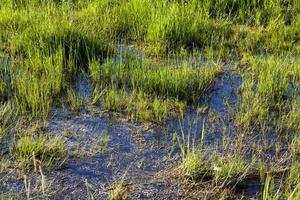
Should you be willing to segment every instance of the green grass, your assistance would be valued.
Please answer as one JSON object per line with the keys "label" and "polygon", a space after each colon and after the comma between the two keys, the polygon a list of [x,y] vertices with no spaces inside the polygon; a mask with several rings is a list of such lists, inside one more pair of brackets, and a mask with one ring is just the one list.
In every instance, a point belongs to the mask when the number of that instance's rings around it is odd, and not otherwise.
{"label": "green grass", "polygon": [[167,66],[155,67],[151,67],[144,69],[138,68],[133,70],[131,80],[133,87],[146,92],[151,93],[158,95],[180,99],[188,101],[197,101],[199,96],[205,92],[212,84],[215,79],[221,72],[221,68],[218,66],[205,66],[203,63],[203,66],[191,67],[193,66],[186,66],[184,65],[179,67]]}
{"label": "green grass", "polygon": [[[288,180],[290,188],[288,189],[295,188],[293,187],[297,188],[297,183],[299,186],[300,174],[300,170],[299,165],[300,161],[299,156],[300,150],[300,135],[299,133],[295,135],[291,143],[290,144],[290,150],[292,157],[292,161],[290,165],[290,168],[288,176]],[[298,192],[299,194],[299,191]]]}
{"label": "green grass", "polygon": [[[298,158],[300,122],[299,105],[300,62],[299,58],[300,46],[300,0],[194,0],[190,1],[176,0],[88,0],[65,0],[0,0],[0,142],[8,135],[23,135],[25,131],[15,124],[23,122],[22,127],[36,121],[46,122],[49,114],[57,102],[65,102],[71,111],[78,114],[87,107],[83,104],[93,104],[108,112],[122,113],[128,120],[164,124],[168,119],[183,117],[186,107],[191,105],[196,106],[201,98],[205,96],[215,81],[225,72],[222,68],[222,64],[230,64],[242,77],[243,83],[239,92],[238,101],[234,108],[237,112],[232,119],[241,134],[277,132],[278,137],[284,136],[288,143],[288,151],[292,155],[286,182],[290,181],[283,191],[288,199],[297,199],[299,195],[299,162]],[[193,176],[202,175],[203,171],[207,171],[218,186],[222,181],[225,185],[242,178],[249,164],[240,153],[221,159],[219,154],[214,159],[203,152],[205,132],[203,128],[200,144],[196,148],[191,132],[183,132],[181,138],[177,137],[186,172]],[[10,154],[20,166],[33,167],[36,158],[44,167],[56,167],[62,164],[66,155],[61,139],[38,134],[30,136],[21,136],[12,147]],[[91,102],[87,99],[83,99],[73,90],[76,79],[83,70],[92,79],[93,98]],[[271,185],[272,178],[267,177],[263,198],[270,199],[278,198]],[[141,52],[144,56],[139,56],[129,51],[121,52],[117,50],[120,45],[128,46]],[[276,145],[276,154],[280,153],[281,145]],[[266,169],[262,166],[261,173],[265,174]],[[116,198],[121,198],[116,191]],[[124,189],[120,186],[121,194]]]}
{"label": "green grass", "polygon": [[2,151],[2,145],[4,145],[6,136],[10,134],[12,129],[14,129],[16,125],[15,120],[16,122],[17,117],[16,113],[14,111],[13,106],[9,103],[5,103],[7,104],[0,105],[0,146],[1,144],[0,148]]}
{"label": "green grass", "polygon": [[274,192],[274,180],[272,176],[270,175],[269,174],[266,178],[263,192],[262,197],[263,200],[278,200],[280,197],[279,190],[276,192]]}
{"label": "green grass", "polygon": [[105,110],[110,111],[124,113],[128,119],[134,121],[139,120],[143,122],[156,122],[161,124],[165,123],[168,118],[173,117],[178,117],[181,115],[177,115],[184,112],[185,107],[183,103],[179,101],[175,100],[164,99],[157,97],[153,97],[141,91],[134,90],[132,93],[127,93],[124,89],[118,90],[115,88],[110,88],[104,95],[103,105]]}
{"label": "green grass", "polygon": [[252,125],[263,127],[270,125],[275,125],[279,128],[283,128],[298,129],[298,125],[294,122],[298,120],[298,112],[294,110],[298,108],[298,98],[295,93],[295,91],[290,88],[296,88],[299,83],[299,79],[297,71],[299,70],[299,59],[287,57],[285,58],[272,56],[262,57],[251,56],[246,58],[245,62],[249,63],[249,69],[247,73],[245,73],[242,88],[240,112],[240,122],[244,127],[248,127]]}
{"label": "green grass", "polygon": [[54,168],[61,167],[67,158],[66,151],[62,139],[57,137],[53,138],[47,136],[23,136],[18,139],[16,144],[11,148],[10,154],[14,159],[17,164],[18,165],[23,168],[32,168],[38,166],[49,168]]}
{"label": "green grass", "polygon": [[[102,59],[114,53],[113,44],[119,42],[132,43],[152,54],[195,48],[205,51],[211,49],[224,58],[231,54],[241,55],[245,52],[257,53],[270,53],[279,54],[285,51],[297,52],[300,45],[296,45],[299,40],[299,31],[296,27],[300,24],[299,6],[296,0],[284,1],[275,0],[269,1],[190,1],[186,3],[179,1],[143,1],[139,0],[105,1],[94,0],[90,1],[63,2],[57,1],[1,1],[0,13],[1,43],[4,55],[18,58],[12,61],[12,66],[8,73],[1,69],[1,77],[7,73],[11,76],[13,98],[19,113],[30,114],[36,118],[45,119],[52,108],[53,100],[73,82],[80,68],[89,68],[94,81],[103,84],[130,85],[142,91],[186,100],[190,98],[194,100],[197,95],[190,97],[190,93],[202,93],[208,88],[212,81],[221,70],[216,66],[195,68],[183,66],[178,68],[173,66],[145,67],[133,66],[126,64],[113,64],[112,60],[108,59],[99,71],[97,66]],[[1,79],[0,84],[0,93],[1,101],[8,99],[8,91],[7,84]],[[29,84],[35,89],[28,91]],[[263,113],[259,118],[264,118]]]}
{"label": "green grass", "polygon": [[216,181],[221,182],[226,182],[226,184],[228,184],[237,181],[237,179],[244,175],[244,177],[247,173],[247,171],[249,164],[241,157],[237,157],[229,158],[231,157],[227,157],[223,158],[219,158],[215,161],[214,162],[214,174],[216,178]]}
{"label": "green grass", "polygon": [[68,89],[67,92],[67,103],[70,109],[73,113],[78,113],[83,109],[85,102],[84,98],[80,96],[80,95],[73,91],[75,90],[71,89]]}
{"label": "green grass", "polygon": [[183,160],[182,166],[183,166],[185,172],[195,179],[200,179],[206,176],[211,176],[211,167],[204,157],[200,152],[191,152],[187,154],[187,155]]}
{"label": "green grass", "polygon": [[118,88],[129,88],[164,98],[178,99],[191,102],[197,102],[213,83],[216,78],[222,73],[221,67],[217,64],[200,63],[195,66],[190,65],[184,62],[179,66],[170,65],[164,66],[149,63],[148,61],[142,61],[137,58],[131,58],[128,63],[117,63],[112,59],[107,59],[101,66],[98,61],[92,60],[89,66],[89,68],[94,84],[100,87],[110,86],[112,85]]}
{"label": "green grass", "polygon": [[18,75],[12,77],[12,86],[14,90],[14,99],[18,108],[20,113],[25,113],[29,110],[31,114],[35,117],[41,116],[44,120],[50,111],[53,99],[53,96],[59,93],[61,89],[62,81],[62,75],[60,72],[62,69],[62,60],[63,58],[61,52],[56,53],[48,56],[43,54],[41,55],[35,52],[32,55],[30,60],[23,61],[20,65],[14,63],[11,70]]}
{"label": "green grass", "polygon": [[193,133],[191,127],[186,134],[182,126],[182,132],[181,136],[175,135],[176,140],[178,145],[180,149],[182,161],[181,165],[180,165],[184,173],[190,176],[197,183],[204,181],[210,180],[216,185],[221,188],[233,186],[233,187],[241,181],[244,180],[253,168],[249,162],[243,156],[242,152],[234,154],[233,156],[222,155],[211,149],[208,151],[203,148],[204,126],[198,142],[195,138],[197,136]]}

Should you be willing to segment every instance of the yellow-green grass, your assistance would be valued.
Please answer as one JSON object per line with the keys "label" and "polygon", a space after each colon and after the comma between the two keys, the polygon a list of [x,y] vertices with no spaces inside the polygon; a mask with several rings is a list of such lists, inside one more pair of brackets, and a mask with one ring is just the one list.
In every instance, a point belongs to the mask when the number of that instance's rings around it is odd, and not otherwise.
{"label": "yellow-green grass", "polygon": [[240,121],[240,124],[246,127],[253,125],[257,126],[261,128],[273,125],[282,130],[287,128],[291,130],[299,130],[299,127],[296,121],[298,121],[299,117],[297,110],[299,106],[299,96],[296,91],[299,83],[299,69],[300,63],[298,58],[290,57],[281,58],[283,57],[268,56],[264,57],[260,56],[248,56],[245,60],[249,66],[248,71],[245,73],[242,87],[240,111],[239,117]]}
{"label": "yellow-green grass", "polygon": [[118,90],[115,88],[111,88],[104,94],[103,103],[104,109],[108,111],[120,112],[125,114],[129,120],[134,120],[132,121],[138,120],[146,122],[150,122],[165,123],[168,118],[173,117],[180,117],[180,114],[184,112],[185,107],[183,103],[177,100],[163,99],[159,97],[155,96],[155,97],[148,95],[144,92],[135,90],[131,93],[127,93],[124,89]]}
{"label": "yellow-green grass", "polygon": [[47,168],[58,168],[63,165],[67,158],[67,153],[64,146],[62,139],[58,137],[42,136],[23,136],[18,139],[16,144],[11,148],[10,153],[16,164],[18,166],[25,168],[36,168],[40,166]]}
{"label": "yellow-green grass", "polygon": [[[163,0],[157,1],[126,0],[116,1],[101,1],[97,0],[87,1],[46,1],[38,0],[30,1],[2,0],[0,10],[0,35],[1,53],[9,57],[13,68],[7,72],[11,75],[13,89],[12,93],[20,113],[31,114],[36,117],[45,119],[52,106],[53,96],[57,97],[59,93],[74,81],[79,68],[87,68],[88,63],[92,61],[101,63],[103,59],[114,52],[110,47],[120,41],[127,43],[134,43],[151,53],[166,52],[184,48],[188,49],[195,48],[202,50],[213,49],[222,57],[230,54],[243,55],[244,51],[256,54],[263,53],[270,53],[279,54],[286,51],[297,52],[299,48],[299,25],[300,21],[299,12],[299,4],[296,0],[284,1],[275,0],[269,1],[207,1],[209,0],[184,2]],[[129,83],[138,89],[150,93],[186,99],[189,93],[201,93],[206,89],[216,73],[219,69],[215,67],[197,69],[191,68],[159,67],[155,69],[134,67],[123,65],[112,65],[110,60],[104,64],[105,73],[93,71],[91,74],[94,80],[124,85]],[[8,99],[7,88],[2,78],[0,93],[1,101]],[[116,77],[110,81],[113,69]],[[28,92],[28,85],[32,86],[33,90]],[[180,74],[183,81],[177,81]],[[148,77],[142,77],[146,72]],[[185,82],[188,78],[192,82]]]}

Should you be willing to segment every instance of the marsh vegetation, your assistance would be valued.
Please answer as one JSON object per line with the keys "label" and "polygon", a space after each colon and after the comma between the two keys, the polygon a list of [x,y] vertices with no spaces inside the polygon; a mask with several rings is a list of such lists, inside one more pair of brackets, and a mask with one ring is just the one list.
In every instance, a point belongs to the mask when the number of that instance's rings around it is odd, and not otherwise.
{"label": "marsh vegetation", "polygon": [[58,199],[62,198],[99,199],[285,199],[293,200],[300,199],[300,0],[292,0],[87,0],[0,0],[0,199]]}

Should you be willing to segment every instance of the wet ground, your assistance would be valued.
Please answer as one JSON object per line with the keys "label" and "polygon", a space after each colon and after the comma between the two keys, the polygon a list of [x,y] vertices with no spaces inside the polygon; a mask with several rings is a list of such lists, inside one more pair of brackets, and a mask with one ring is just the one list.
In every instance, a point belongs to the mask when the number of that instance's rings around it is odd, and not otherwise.
{"label": "wet ground", "polygon": [[[50,134],[62,136],[71,156],[64,169],[50,174],[54,177],[60,177],[63,181],[56,185],[57,189],[66,188],[60,195],[71,194],[75,197],[80,196],[87,192],[86,184],[86,180],[91,186],[94,196],[103,198],[107,197],[107,190],[115,183],[122,181],[129,187],[133,198],[142,199],[157,198],[170,189],[163,182],[163,174],[178,164],[179,160],[179,152],[173,137],[174,132],[180,133],[180,124],[178,120],[170,120],[166,126],[162,127],[154,125],[149,125],[128,122],[120,116],[114,116],[110,114],[98,112],[82,114],[78,116],[71,115],[57,110],[48,121],[47,132]],[[193,132],[199,133],[202,128],[202,124],[203,120],[207,120],[206,124],[220,122],[220,116],[226,116],[225,101],[236,100],[236,95],[240,80],[236,75],[232,75],[228,72],[217,83],[209,96],[206,97],[206,102],[207,110],[199,114],[190,108],[187,112],[185,118],[181,124],[186,131],[192,122]],[[207,134],[204,142],[214,144],[221,141],[221,133],[217,125],[212,128],[206,128]]]}
{"label": "wet ground", "polygon": [[[72,113],[62,108],[54,109],[47,122],[45,134],[62,137],[69,155],[62,169],[49,171],[44,171],[42,176],[40,172],[28,173],[27,181],[31,183],[32,188],[31,197],[37,199],[41,198],[42,177],[45,176],[46,191],[43,191],[43,199],[46,195],[51,199],[85,199],[93,197],[97,199],[106,199],[110,190],[118,183],[123,183],[127,186],[131,199],[179,199],[181,191],[178,185],[172,185],[165,180],[168,173],[180,163],[180,154],[173,133],[181,134],[181,127],[186,134],[190,128],[195,135],[195,139],[198,140],[204,124],[205,131],[204,144],[205,149],[217,149],[221,145],[225,138],[236,137],[235,126],[231,119],[232,108],[237,108],[238,100],[238,92],[242,82],[241,78],[236,72],[231,70],[230,65],[223,64],[224,72],[206,94],[202,98],[198,110],[189,106],[183,119],[171,119],[163,126],[128,122],[122,115],[102,112],[99,108],[89,107],[79,114]],[[24,199],[26,195],[24,185],[24,176],[16,174],[14,169],[10,169],[7,173],[0,175],[0,193],[14,196],[18,199]],[[238,191],[248,197],[256,197],[261,189],[260,179],[254,178],[238,185]],[[91,84],[87,76],[81,74],[73,88],[77,93],[87,99],[91,97]],[[119,57],[114,62],[126,62],[127,57],[120,53]],[[144,55],[135,50],[133,54],[143,59]],[[125,47],[125,53],[130,50]],[[124,47],[118,49],[123,52]]]}
{"label": "wet ground", "polygon": [[[164,127],[148,124],[130,123],[121,116],[110,113],[103,113],[96,108],[77,115],[72,114],[67,111],[59,109],[54,110],[47,123],[46,134],[49,134],[62,137],[70,156],[62,169],[45,172],[49,198],[60,199],[67,197],[71,199],[85,199],[90,195],[97,199],[108,198],[108,193],[114,184],[122,182],[127,185],[132,198],[137,199],[167,199],[179,192],[179,188],[173,187],[165,183],[164,175],[177,165],[180,160],[179,150],[173,137],[174,132],[180,133],[181,126],[187,131],[191,126],[198,139],[204,122],[205,128],[205,145],[213,147],[222,142],[223,126],[230,126],[229,114],[226,108],[237,103],[237,93],[242,80],[233,72],[227,70],[202,100],[202,108],[198,112],[190,107],[181,123],[176,119],[169,120]],[[23,177],[7,176],[2,191],[11,192],[24,190]],[[80,76],[75,88],[82,96],[89,96],[89,81]],[[32,177],[32,185],[39,185],[39,173]],[[249,193],[255,194],[258,190],[252,189]]]}

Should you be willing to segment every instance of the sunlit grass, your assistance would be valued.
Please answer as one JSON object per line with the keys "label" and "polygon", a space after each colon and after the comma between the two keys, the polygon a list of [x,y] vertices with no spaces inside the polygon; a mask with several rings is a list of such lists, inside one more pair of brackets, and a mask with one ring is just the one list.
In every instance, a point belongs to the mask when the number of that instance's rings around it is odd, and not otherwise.
{"label": "sunlit grass", "polygon": [[103,103],[104,109],[108,111],[120,112],[126,114],[127,118],[134,121],[138,120],[146,122],[153,122],[164,123],[170,117],[176,116],[179,117],[178,114],[183,113],[185,108],[183,103],[176,100],[163,99],[158,97],[153,97],[141,91],[133,91],[132,93],[128,93],[124,90],[118,90],[115,88],[111,88],[105,93]]}
{"label": "sunlit grass", "polygon": [[[232,121],[239,132],[249,134],[254,130],[259,134],[274,131],[278,136],[284,135],[289,144],[287,150],[291,155],[286,182],[291,182],[282,191],[287,199],[299,199],[299,137],[300,125],[299,102],[300,64],[299,60],[300,8],[299,0],[254,0],[250,1],[238,0],[200,0],[187,1],[151,0],[89,0],[64,1],[56,0],[0,0],[0,142],[8,135],[15,135],[18,139],[11,149],[10,154],[14,161],[24,167],[32,167],[36,162],[49,168],[61,166],[67,156],[61,138],[51,138],[45,135],[23,136],[25,131],[15,125],[18,117],[27,119],[22,128],[34,121],[46,121],[54,106],[65,101],[72,112],[79,114],[91,103],[110,113],[114,112],[124,115],[127,120],[163,124],[170,118],[183,118],[187,106],[198,104],[221,75],[231,73],[235,69],[241,76],[243,81],[239,94]],[[192,132],[182,133],[181,138],[177,137],[182,157],[182,165],[186,173],[194,177],[208,173],[216,185],[234,183],[244,176],[250,164],[244,159],[244,155],[236,155],[226,156],[218,153],[216,157],[207,154],[202,150],[206,133],[203,128],[199,146],[194,145]],[[82,71],[86,72],[92,81],[93,98],[92,102],[82,98],[73,90],[78,74]],[[266,176],[263,199],[277,199],[278,195],[272,185],[272,176]],[[116,190],[109,193],[112,199],[128,198],[123,185],[116,185]],[[143,56],[132,55],[128,52],[118,52],[119,44],[132,47],[142,52]],[[266,168],[264,162],[260,167],[261,177],[265,178]],[[276,155],[280,153],[281,147],[275,145]],[[230,69],[222,69],[225,64],[230,64]],[[201,63],[196,59],[201,56]],[[180,55],[182,60],[176,62]],[[199,52],[196,56],[192,52]]]}
{"label": "sunlit grass", "polygon": [[36,136],[38,137],[30,136],[24,136],[19,138],[16,144],[12,148],[10,152],[11,155],[14,159],[17,164],[21,167],[33,167],[40,166],[48,168],[59,167],[64,163],[67,158],[66,150],[62,141],[61,138],[51,138],[47,136]]}
{"label": "sunlit grass", "polygon": [[[298,80],[297,73],[290,73],[293,71],[298,69],[300,59],[294,60],[294,58],[263,57],[251,57],[247,61],[250,65],[249,70],[244,77],[244,81],[242,86],[241,105],[240,117],[241,121],[240,123],[245,127],[253,125],[261,127],[266,127],[270,125],[275,125],[279,128],[286,128],[297,129],[295,122],[298,118],[295,110],[298,106],[297,94],[295,92],[293,88],[297,88]],[[278,119],[282,119],[282,123],[276,120]]]}

